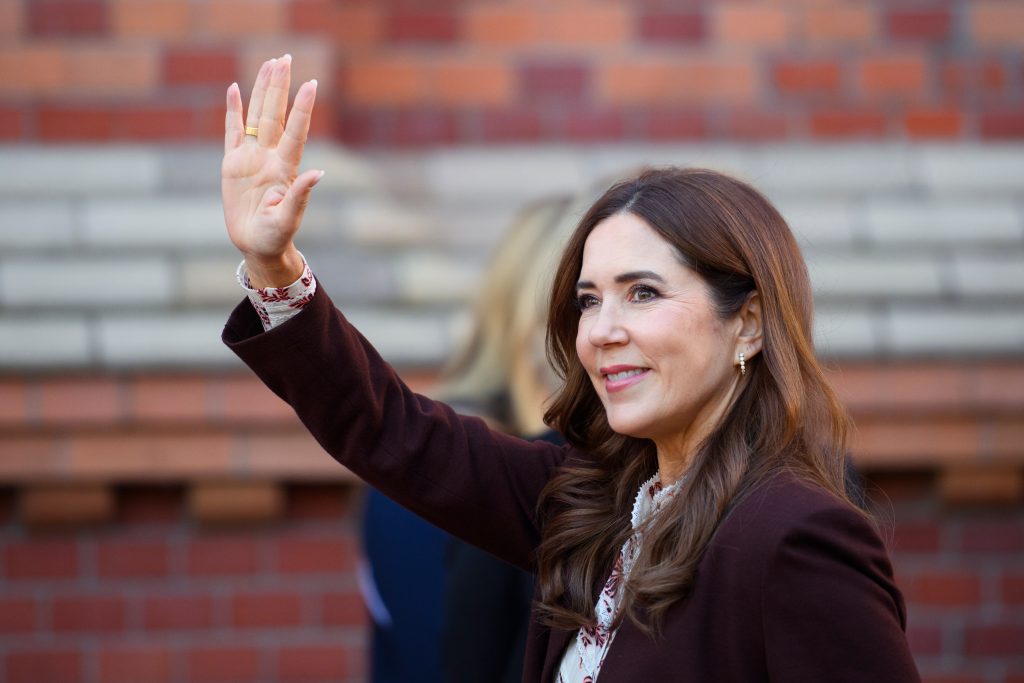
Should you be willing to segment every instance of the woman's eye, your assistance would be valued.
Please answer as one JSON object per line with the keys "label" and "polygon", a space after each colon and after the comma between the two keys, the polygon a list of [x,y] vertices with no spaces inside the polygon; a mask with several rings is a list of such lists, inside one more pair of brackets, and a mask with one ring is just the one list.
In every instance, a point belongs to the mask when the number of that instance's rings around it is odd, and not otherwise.
{"label": "woman's eye", "polygon": [[652,300],[658,297],[659,293],[654,289],[648,286],[638,285],[633,289],[632,296],[633,300],[637,302],[644,302]]}
{"label": "woman's eye", "polygon": [[588,309],[597,304],[597,298],[590,294],[577,295],[576,302],[576,307],[582,311]]}

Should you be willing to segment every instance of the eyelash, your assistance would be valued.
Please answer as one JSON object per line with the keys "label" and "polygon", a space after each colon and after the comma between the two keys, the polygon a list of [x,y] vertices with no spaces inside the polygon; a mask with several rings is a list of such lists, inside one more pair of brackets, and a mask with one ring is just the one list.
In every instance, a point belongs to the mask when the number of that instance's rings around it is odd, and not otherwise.
{"label": "eyelash", "polygon": [[[646,285],[635,285],[629,289],[630,300],[636,303],[644,303],[660,297],[660,292],[653,287]],[[575,300],[575,305],[578,310],[583,311],[588,309],[599,302],[598,298],[592,294],[579,294]],[[641,299],[637,297],[639,294],[648,295]]]}

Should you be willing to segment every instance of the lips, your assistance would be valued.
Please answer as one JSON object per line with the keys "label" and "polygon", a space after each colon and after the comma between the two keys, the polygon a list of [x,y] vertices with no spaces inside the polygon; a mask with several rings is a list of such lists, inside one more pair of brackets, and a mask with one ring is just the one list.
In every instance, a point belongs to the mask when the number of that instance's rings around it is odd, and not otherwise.
{"label": "lips", "polygon": [[610,393],[621,391],[643,380],[649,372],[650,368],[626,365],[616,365],[598,369],[605,381],[605,388]]}

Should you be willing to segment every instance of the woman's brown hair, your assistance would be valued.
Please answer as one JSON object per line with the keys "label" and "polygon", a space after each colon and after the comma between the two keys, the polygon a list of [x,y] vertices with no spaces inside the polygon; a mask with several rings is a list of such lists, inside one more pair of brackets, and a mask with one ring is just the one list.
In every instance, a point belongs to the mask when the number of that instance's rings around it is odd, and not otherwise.
{"label": "woman's brown hair", "polygon": [[747,361],[747,375],[733,406],[695,453],[681,490],[644,531],[644,544],[621,594],[619,617],[628,616],[640,625],[657,627],[669,607],[689,593],[702,552],[732,505],[755,484],[784,468],[794,472],[844,500],[844,462],[849,421],[815,357],[812,336],[813,301],[809,279],[800,250],[784,219],[765,197],[743,182],[710,170],[670,168],[646,171],[634,178],[611,186],[586,213],[568,243],[556,273],[549,311],[547,338],[549,357],[565,383],[544,418],[589,458],[570,461],[547,485],[540,501],[545,528],[537,559],[540,617],[553,628],[573,629],[593,624],[595,597],[630,532],[630,510],[638,488],[658,467],[652,442],[615,433],[608,424],[604,408],[574,350],[580,312],[574,304],[586,238],[599,223],[617,213],[630,213],[642,219],[673,247],[681,261],[705,280],[721,318],[734,317],[755,290],[760,296],[764,344],[760,354]]}

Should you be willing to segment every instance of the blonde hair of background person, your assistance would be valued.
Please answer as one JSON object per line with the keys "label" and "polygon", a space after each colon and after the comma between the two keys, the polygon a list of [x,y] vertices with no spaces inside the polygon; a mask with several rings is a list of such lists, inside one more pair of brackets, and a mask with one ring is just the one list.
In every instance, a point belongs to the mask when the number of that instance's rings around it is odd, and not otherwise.
{"label": "blonde hair of background person", "polygon": [[501,430],[520,435],[536,435],[548,429],[543,420],[546,401],[557,387],[557,380],[547,360],[543,345],[548,299],[557,259],[585,206],[584,202],[566,197],[554,197],[535,202],[523,208],[497,247],[472,309],[472,326],[468,337],[443,372],[438,386],[432,393],[440,400],[457,403],[460,407],[478,413]]}

